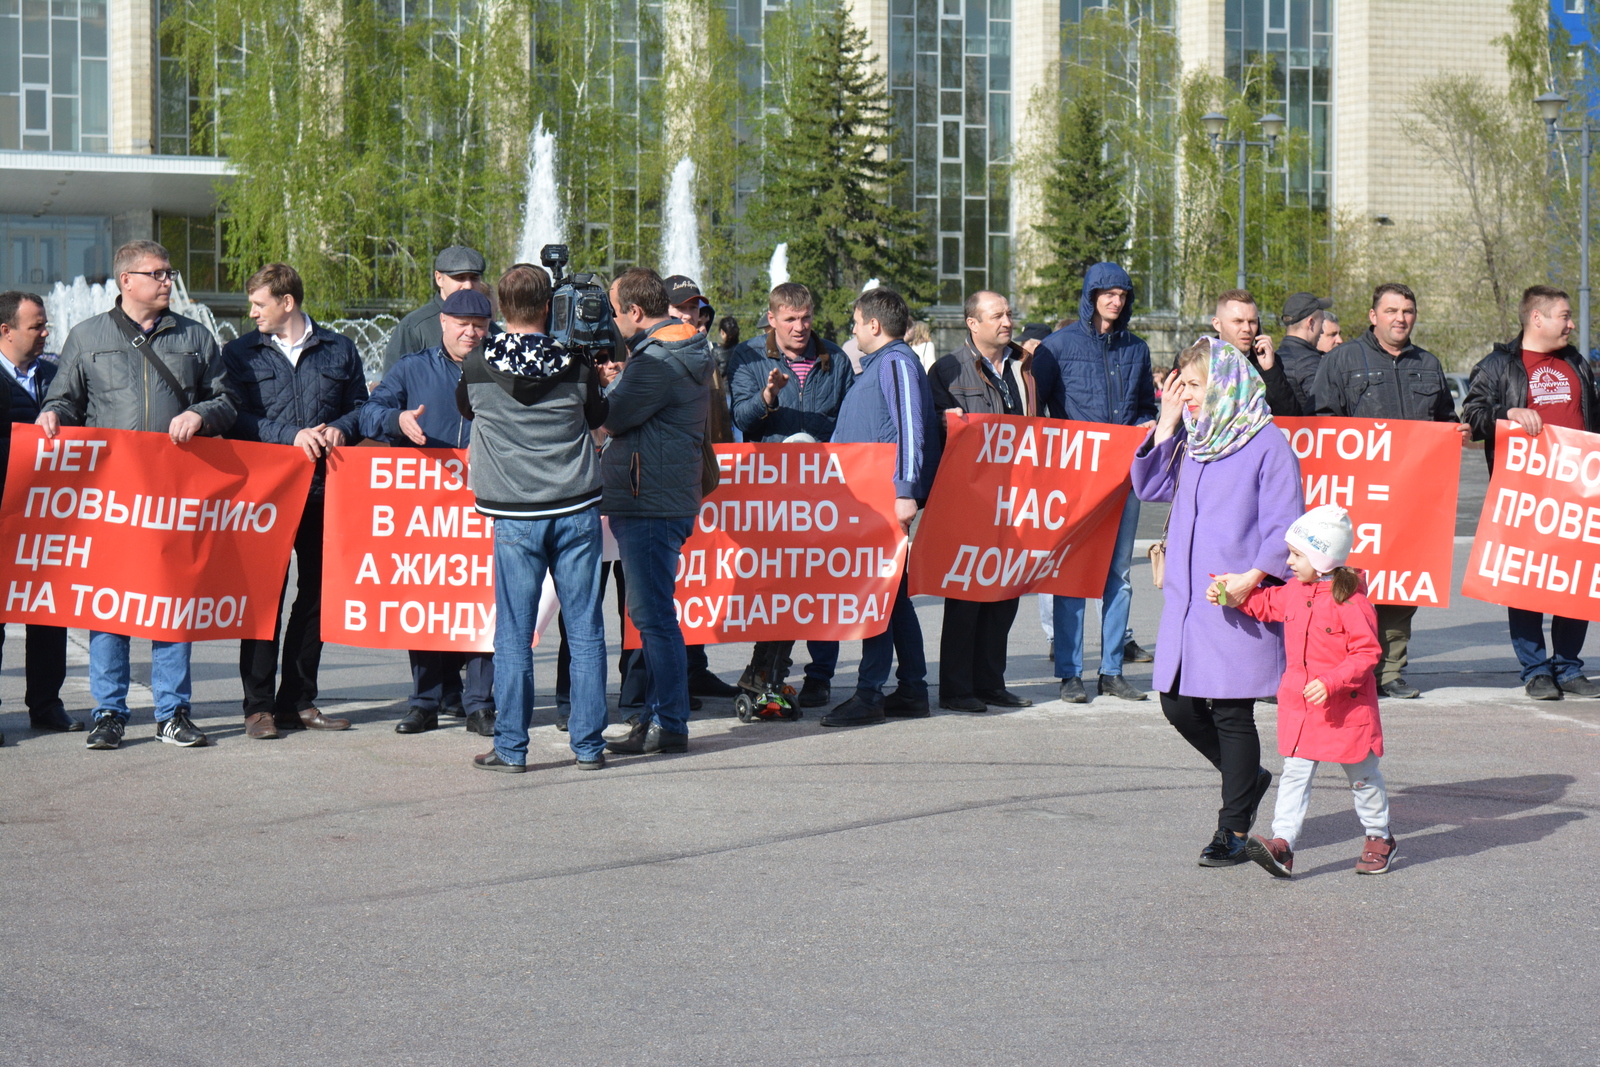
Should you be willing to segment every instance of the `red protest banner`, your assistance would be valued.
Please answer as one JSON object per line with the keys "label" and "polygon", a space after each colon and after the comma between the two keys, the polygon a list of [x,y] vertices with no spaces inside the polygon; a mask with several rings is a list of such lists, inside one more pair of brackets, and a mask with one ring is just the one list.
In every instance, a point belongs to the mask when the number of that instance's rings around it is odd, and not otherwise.
{"label": "red protest banner", "polygon": [[918,532],[910,564],[910,592],[984,602],[1006,600],[1031,592],[1097,598],[1102,594],[1130,481],[1130,461],[1148,432],[1132,427],[989,414],[947,415],[948,440]]}
{"label": "red protest banner", "polygon": [[1463,595],[1496,604],[1575,619],[1600,621],[1600,475],[1600,435],[1546,425],[1538,438],[1530,438],[1511,421],[1498,421],[1495,462],[1462,588]]}
{"label": "red protest banner", "polygon": [[[722,481],[704,501],[680,556],[675,596],[681,628],[687,644],[783,640],[859,640],[885,630],[905,557],[906,539],[894,515],[893,444],[735,444],[715,446]],[[639,648],[638,632],[629,624],[624,631],[624,648]]]}
{"label": "red protest banner", "polygon": [[473,494],[467,487],[467,451],[456,449],[356,447],[332,450],[328,463],[322,604],[322,636],[326,641],[362,647],[417,650],[492,652],[494,630],[493,521],[475,511]]}
{"label": "red protest banner", "polygon": [[1306,509],[1329,503],[1345,507],[1356,530],[1348,565],[1367,570],[1369,601],[1384,604],[1448,607],[1462,444],[1454,423],[1326,417],[1288,417],[1274,419],[1300,461]]}
{"label": "red protest banner", "polygon": [[282,446],[198,437],[175,446],[165,434],[64,426],[52,441],[36,425],[15,424],[0,520],[0,582],[7,591],[4,621],[70,627],[169,641],[272,637],[291,549],[314,471],[301,451]]}

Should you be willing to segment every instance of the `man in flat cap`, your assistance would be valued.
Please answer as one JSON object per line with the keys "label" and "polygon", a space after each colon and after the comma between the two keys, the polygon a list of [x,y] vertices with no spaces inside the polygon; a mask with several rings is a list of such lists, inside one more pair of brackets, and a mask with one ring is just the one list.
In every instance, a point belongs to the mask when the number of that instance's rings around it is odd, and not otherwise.
{"label": "man in flat cap", "polygon": [[[458,290],[471,289],[480,282],[486,270],[486,260],[476,249],[454,245],[441,250],[434,260],[434,281],[437,292],[435,297],[403,318],[389,337],[384,357],[384,372],[388,371],[402,356],[440,346],[442,342],[442,330],[439,317],[445,299]],[[490,321],[489,335],[500,333],[498,325]]]}
{"label": "man in flat cap", "polygon": [[1297,292],[1288,297],[1279,318],[1286,332],[1277,349],[1278,358],[1282,361],[1283,370],[1303,414],[1316,412],[1313,390],[1322,355],[1319,345],[1323,330],[1324,312],[1332,306],[1332,300],[1306,292]]}

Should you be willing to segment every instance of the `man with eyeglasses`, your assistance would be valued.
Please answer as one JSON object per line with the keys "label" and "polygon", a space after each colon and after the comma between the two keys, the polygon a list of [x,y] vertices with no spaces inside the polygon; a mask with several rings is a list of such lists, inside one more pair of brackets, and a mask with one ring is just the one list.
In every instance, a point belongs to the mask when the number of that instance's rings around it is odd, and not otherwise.
{"label": "man with eyeglasses", "polygon": [[[196,435],[220,436],[233,426],[238,412],[214,337],[202,324],[169,311],[174,276],[167,250],[155,241],[137,240],[122,245],[113,256],[113,270],[120,293],[114,309],[75,325],[63,345],[58,370],[36,421],[48,438],[56,438],[62,425],[166,433],[174,444],[186,443]],[[129,718],[130,640],[128,635],[90,631],[90,691],[95,702],[94,723],[86,738],[87,748],[103,750],[119,748]],[[190,642],[153,641],[151,676],[158,740],[186,748],[206,745],[206,737],[190,720]]]}
{"label": "man with eyeglasses", "polygon": [[[450,246],[438,253],[434,262],[434,280],[436,295],[425,304],[406,315],[390,335],[385,351],[383,366],[385,374],[402,356],[442,346],[442,329],[439,317],[445,300],[456,291],[481,286],[487,260],[477,250],[463,246]],[[499,325],[491,321],[487,333],[492,336],[500,332]]]}

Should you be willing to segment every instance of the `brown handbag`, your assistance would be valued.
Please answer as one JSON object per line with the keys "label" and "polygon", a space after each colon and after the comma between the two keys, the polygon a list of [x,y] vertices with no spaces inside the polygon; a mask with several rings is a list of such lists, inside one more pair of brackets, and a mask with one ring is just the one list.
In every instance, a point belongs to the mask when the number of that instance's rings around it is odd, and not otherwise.
{"label": "brown handbag", "polygon": [[[1164,524],[1162,538],[1150,546],[1146,553],[1151,565],[1152,579],[1155,587],[1159,589],[1164,588],[1166,544],[1171,521],[1171,506],[1169,506],[1169,512]],[[1181,444],[1174,451],[1173,463],[1178,463],[1183,451]],[[1176,502],[1177,481],[1175,477],[1173,507]],[[1181,471],[1181,465],[1177,468]]]}

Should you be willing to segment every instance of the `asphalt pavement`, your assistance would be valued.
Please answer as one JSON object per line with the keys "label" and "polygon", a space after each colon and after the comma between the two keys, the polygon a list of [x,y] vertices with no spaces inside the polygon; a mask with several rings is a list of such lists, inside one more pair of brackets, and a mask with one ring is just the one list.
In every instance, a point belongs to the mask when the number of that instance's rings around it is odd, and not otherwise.
{"label": "asphalt pavement", "polygon": [[[468,764],[488,743],[454,724],[421,737],[394,734],[409,683],[403,654],[328,646],[322,673],[324,708],[355,720],[351,731],[254,742],[243,737],[234,643],[196,645],[196,720],[214,744],[184,751],[154,741],[148,689],[136,686],[134,724],[121,751],[87,752],[80,735],[34,734],[22,709],[21,630],[13,626],[0,687],[0,881],[7,929],[0,941],[0,1063],[9,1065],[600,1064],[1584,1064],[1600,1062],[1595,891],[1600,700],[1537,704],[1522,696],[1501,609],[1457,597],[1449,610],[1419,612],[1410,674],[1424,698],[1383,704],[1397,866],[1381,878],[1353,874],[1361,834],[1339,769],[1319,775],[1292,882],[1275,881],[1253,865],[1214,871],[1194,863],[1214,826],[1218,779],[1166,724],[1155,701],[1060,704],[1031,596],[1013,628],[1010,681],[1035,707],[825,732],[813,714],[794,724],[740,724],[727,701],[707,701],[685,755],[614,759],[603,773],[578,772],[553,721],[554,644],[535,650],[540,707],[526,776],[486,775]],[[1160,600],[1142,563],[1135,570],[1134,629],[1153,645]],[[84,634],[74,632],[67,704],[81,716],[88,706]],[[712,666],[731,680],[749,646],[715,646]],[[937,660],[940,605],[919,603],[930,659]],[[1257,706],[1270,769],[1277,770],[1271,706]],[[860,645],[847,644],[835,697],[847,696]],[[136,677],[148,682],[148,643],[135,641]]]}

